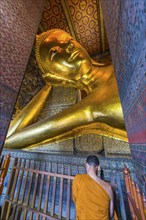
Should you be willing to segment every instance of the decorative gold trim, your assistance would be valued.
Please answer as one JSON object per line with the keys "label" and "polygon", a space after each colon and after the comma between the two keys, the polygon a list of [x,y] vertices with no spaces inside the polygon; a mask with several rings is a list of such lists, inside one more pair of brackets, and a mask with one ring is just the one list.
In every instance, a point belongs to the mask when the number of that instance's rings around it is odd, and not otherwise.
{"label": "decorative gold trim", "polygon": [[67,20],[68,25],[69,27],[70,33],[74,39],[75,38],[77,41],[77,37],[75,32],[73,23],[71,13],[70,15],[70,11],[68,3],[66,0],[61,0],[61,3],[63,11]]}
{"label": "decorative gold trim", "polygon": [[102,47],[101,48],[103,54],[105,51],[105,30],[103,17],[101,5],[100,0],[99,1],[99,9],[100,23],[101,37],[101,43]]}

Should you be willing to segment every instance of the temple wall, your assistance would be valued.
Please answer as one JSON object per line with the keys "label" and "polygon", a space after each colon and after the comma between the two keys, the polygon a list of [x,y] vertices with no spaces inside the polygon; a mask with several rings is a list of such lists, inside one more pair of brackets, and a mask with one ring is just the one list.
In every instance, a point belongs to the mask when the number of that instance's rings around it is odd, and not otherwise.
{"label": "temple wall", "polygon": [[34,41],[35,37],[41,17],[45,1],[45,0],[40,1],[38,0],[35,1],[31,0],[6,0],[8,1],[2,0],[1,3],[1,18],[0,31],[1,35],[0,48],[1,61],[0,74],[0,115],[1,113],[0,122],[0,147],[2,150],[2,147],[12,114],[13,110],[19,90],[25,70],[29,57]]}
{"label": "temple wall", "polygon": [[135,169],[135,172],[140,185],[145,192],[146,188],[146,163],[145,165],[146,157],[146,111],[145,104],[146,106],[145,85],[145,60],[146,46],[145,33],[146,29],[145,22],[145,16],[144,12],[146,9],[146,2],[143,0],[129,0],[127,1],[123,0],[119,1],[115,0],[110,1],[108,0],[101,0],[101,2],[108,38],[110,48],[113,62],[115,68],[115,72],[121,100],[123,109],[124,116],[129,139],[130,147]]}

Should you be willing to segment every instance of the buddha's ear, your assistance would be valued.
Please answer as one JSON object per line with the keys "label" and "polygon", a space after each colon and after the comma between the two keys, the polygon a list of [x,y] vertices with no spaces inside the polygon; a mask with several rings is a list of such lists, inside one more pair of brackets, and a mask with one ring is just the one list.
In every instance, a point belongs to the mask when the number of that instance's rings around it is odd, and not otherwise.
{"label": "buddha's ear", "polygon": [[91,58],[92,65],[102,67],[106,66],[106,63],[100,63],[92,59]]}
{"label": "buddha's ear", "polygon": [[98,62],[92,59],[91,60],[93,66],[102,67],[108,66],[112,64],[112,61],[110,60],[102,62]]}

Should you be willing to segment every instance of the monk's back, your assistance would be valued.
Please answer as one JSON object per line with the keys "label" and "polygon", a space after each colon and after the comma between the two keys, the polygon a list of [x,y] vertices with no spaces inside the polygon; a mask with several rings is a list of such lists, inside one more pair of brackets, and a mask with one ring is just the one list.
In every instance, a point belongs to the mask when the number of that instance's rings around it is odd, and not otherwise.
{"label": "monk's back", "polygon": [[103,189],[101,185],[99,184],[88,175],[86,174],[79,174],[74,178],[73,185],[73,198],[76,204],[76,219],[79,220],[108,220],[109,218],[109,212],[110,198],[107,192]]}

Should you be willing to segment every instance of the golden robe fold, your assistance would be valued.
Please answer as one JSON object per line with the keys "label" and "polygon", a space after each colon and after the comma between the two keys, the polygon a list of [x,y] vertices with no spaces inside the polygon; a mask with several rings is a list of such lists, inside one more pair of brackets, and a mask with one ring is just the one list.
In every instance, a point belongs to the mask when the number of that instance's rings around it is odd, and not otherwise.
{"label": "golden robe fold", "polygon": [[109,213],[110,197],[108,194],[101,185],[100,185],[93,179],[88,175],[86,174],[79,174],[75,176],[73,183],[72,193],[73,195],[73,199],[75,203],[76,207],[76,220],[109,220]]}

